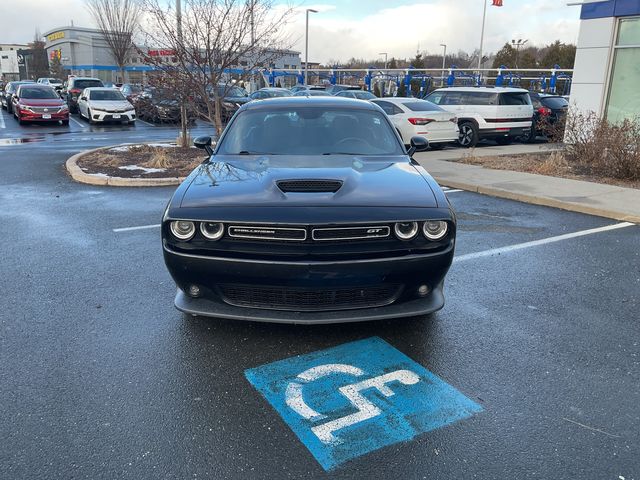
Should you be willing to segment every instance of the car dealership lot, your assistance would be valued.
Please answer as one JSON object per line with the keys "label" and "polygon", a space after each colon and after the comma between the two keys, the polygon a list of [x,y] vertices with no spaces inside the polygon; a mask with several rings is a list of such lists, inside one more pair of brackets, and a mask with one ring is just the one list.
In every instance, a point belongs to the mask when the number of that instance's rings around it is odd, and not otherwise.
{"label": "car dealership lot", "polygon": [[[639,227],[629,226],[599,231],[619,222],[458,191],[448,194],[459,216],[457,258],[446,281],[446,308],[429,318],[312,327],[250,323],[200,318],[186,319],[173,308],[174,285],[164,266],[157,225],[173,188],[137,189],[95,187],[73,183],[63,169],[64,160],[77,151],[110,143],[175,139],[176,126],[91,126],[76,117],[69,127],[20,126],[3,111],[5,129],[0,122],[0,184],[2,235],[0,342],[0,439],[0,478],[312,478],[316,477],[397,478],[637,478],[640,467],[640,387],[638,317],[640,282]],[[246,369],[376,336],[446,382],[483,409],[468,418],[354,458],[327,473],[245,376]],[[584,236],[556,239],[559,235],[587,231]],[[527,244],[540,239],[559,240],[539,245]],[[210,134],[212,129],[203,124],[196,131]],[[506,247],[488,256],[472,255]]]}

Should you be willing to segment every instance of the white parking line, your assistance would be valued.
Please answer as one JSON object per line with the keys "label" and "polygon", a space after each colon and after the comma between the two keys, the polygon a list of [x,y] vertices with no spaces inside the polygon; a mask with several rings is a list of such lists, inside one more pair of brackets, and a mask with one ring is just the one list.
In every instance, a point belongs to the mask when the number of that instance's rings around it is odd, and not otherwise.
{"label": "white parking line", "polygon": [[0,128],[5,129],[3,128],[7,128],[6,127],[4,119],[4,114],[0,109]]}
{"label": "white parking line", "polygon": [[157,126],[153,124],[140,119],[141,118],[137,118],[136,121],[152,127],[156,127]]}
{"label": "white parking line", "polygon": [[82,128],[84,131],[85,129],[85,125],[84,125],[80,122],[74,118],[70,116],[69,115],[69,120],[71,121]]}
{"label": "white parking line", "polygon": [[602,227],[579,231],[575,232],[523,243],[467,254],[455,257],[453,262],[457,263],[501,254],[528,248],[570,239],[594,234],[623,228],[636,225],[628,222],[623,222]]}
{"label": "white parking line", "polygon": [[149,225],[139,226],[129,227],[119,228],[113,229],[113,232],[122,232],[131,231],[142,230],[147,229],[158,228],[162,225],[158,224],[152,224],[154,225]]}
{"label": "white parking line", "polygon": [[444,192],[446,194],[460,192],[464,191],[465,190],[457,189],[445,189]]}

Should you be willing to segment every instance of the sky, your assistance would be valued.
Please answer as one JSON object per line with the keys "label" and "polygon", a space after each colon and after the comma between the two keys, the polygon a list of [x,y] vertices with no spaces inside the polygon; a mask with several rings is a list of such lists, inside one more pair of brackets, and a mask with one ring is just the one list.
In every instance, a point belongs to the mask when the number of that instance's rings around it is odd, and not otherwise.
{"label": "sky", "polygon": [[[345,61],[352,57],[369,59],[380,58],[379,52],[388,52],[388,57],[407,58],[414,56],[417,51],[441,54],[440,44],[447,44],[449,53],[461,49],[470,53],[479,47],[482,16],[483,0],[308,0],[295,2],[298,12],[287,27],[293,49],[304,52],[305,8],[312,8],[320,12],[310,15],[309,44],[309,61],[326,63],[331,60]],[[503,0],[504,7],[487,6],[484,52],[494,52],[511,39],[526,39],[532,44],[541,46],[557,39],[569,43],[576,43],[579,20],[579,7],[569,7],[566,0]],[[74,22],[75,26],[94,26],[82,0],[0,0],[0,43],[26,43],[33,39],[36,28],[42,32]]]}

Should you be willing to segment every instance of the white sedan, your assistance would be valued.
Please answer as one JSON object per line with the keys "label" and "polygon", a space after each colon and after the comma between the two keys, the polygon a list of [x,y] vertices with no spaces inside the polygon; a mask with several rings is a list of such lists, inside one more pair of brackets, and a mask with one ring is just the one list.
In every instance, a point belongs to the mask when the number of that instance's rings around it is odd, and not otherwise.
{"label": "white sedan", "polygon": [[78,102],[78,106],[80,115],[86,118],[90,123],[111,121],[135,123],[136,115],[134,107],[123,95],[118,89],[108,88],[91,87],[83,90]]}
{"label": "white sedan", "polygon": [[457,118],[449,112],[429,101],[408,97],[387,97],[370,101],[381,107],[387,114],[399,133],[404,143],[408,145],[412,136],[421,136],[426,138],[433,149],[442,148],[446,145],[457,141],[459,137]]}

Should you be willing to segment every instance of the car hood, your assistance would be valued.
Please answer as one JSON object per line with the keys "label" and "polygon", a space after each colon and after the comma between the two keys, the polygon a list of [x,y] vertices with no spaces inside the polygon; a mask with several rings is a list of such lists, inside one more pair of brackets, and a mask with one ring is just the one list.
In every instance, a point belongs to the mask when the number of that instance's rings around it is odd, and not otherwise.
{"label": "car hood", "polygon": [[29,99],[21,98],[20,103],[27,106],[31,106],[54,107],[60,107],[65,103],[60,99]]}
{"label": "car hood", "polygon": [[114,110],[129,109],[133,106],[127,101],[117,101],[95,100],[90,100],[89,105],[93,108],[102,110],[103,109],[110,110]]}
{"label": "car hood", "polygon": [[225,97],[224,96],[223,101],[234,103],[243,104],[248,102],[252,99],[249,97]]}
{"label": "car hood", "polygon": [[[233,206],[259,206],[263,207],[294,206],[437,207],[436,198],[427,181],[415,167],[407,161],[405,156],[376,157],[335,155],[329,156],[230,156],[218,155],[200,166],[191,176],[192,180],[181,200],[180,207],[187,208]],[[295,179],[330,179],[343,181],[341,188],[334,193],[284,193],[277,185],[278,181]]]}

